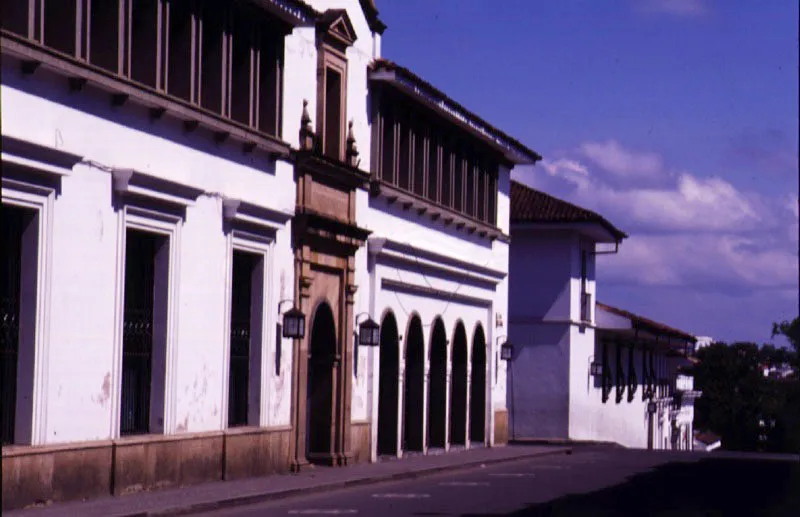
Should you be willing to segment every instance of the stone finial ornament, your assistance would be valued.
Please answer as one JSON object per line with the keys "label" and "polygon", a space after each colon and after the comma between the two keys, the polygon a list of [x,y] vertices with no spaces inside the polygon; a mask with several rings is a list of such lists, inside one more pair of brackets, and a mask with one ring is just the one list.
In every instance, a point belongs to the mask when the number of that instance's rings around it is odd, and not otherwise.
{"label": "stone finial ornament", "polygon": [[313,150],[314,146],[315,136],[314,132],[312,128],[311,119],[307,107],[308,103],[307,99],[303,99],[303,108],[301,117],[300,138],[300,148],[303,150]]}
{"label": "stone finial ornament", "polygon": [[358,158],[359,153],[357,147],[356,141],[353,132],[353,120],[351,119],[348,125],[348,131],[346,143],[347,144],[346,151],[347,163],[352,166],[357,168],[361,161]]}

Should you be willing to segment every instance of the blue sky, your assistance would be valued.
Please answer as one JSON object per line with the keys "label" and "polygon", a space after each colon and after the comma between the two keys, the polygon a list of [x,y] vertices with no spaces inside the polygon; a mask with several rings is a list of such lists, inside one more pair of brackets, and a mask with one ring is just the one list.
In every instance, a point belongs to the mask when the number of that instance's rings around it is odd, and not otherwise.
{"label": "blue sky", "polygon": [[517,180],[599,212],[631,235],[618,254],[601,258],[598,267],[598,299],[700,335],[710,335],[719,340],[769,342],[772,321],[798,315],[798,0],[377,0],[381,16],[386,23],[382,54],[413,70],[469,108],[546,157],[536,167],[514,171]]}

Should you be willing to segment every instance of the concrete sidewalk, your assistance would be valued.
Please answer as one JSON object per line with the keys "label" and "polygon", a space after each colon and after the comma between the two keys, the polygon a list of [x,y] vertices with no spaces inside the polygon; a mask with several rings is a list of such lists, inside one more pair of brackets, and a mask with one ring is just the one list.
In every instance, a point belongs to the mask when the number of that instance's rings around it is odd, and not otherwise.
{"label": "concrete sidewalk", "polygon": [[46,507],[2,512],[6,516],[47,517],[67,516],[96,517],[141,517],[182,515],[291,497],[312,491],[317,493],[354,486],[418,477],[442,472],[513,461],[536,456],[571,453],[571,447],[510,445],[497,448],[481,448],[435,455],[418,456],[338,468],[318,467],[296,474],[279,475],[227,482],[221,481],[186,487],[147,492],[118,497],[107,497],[86,501],[58,503]]}

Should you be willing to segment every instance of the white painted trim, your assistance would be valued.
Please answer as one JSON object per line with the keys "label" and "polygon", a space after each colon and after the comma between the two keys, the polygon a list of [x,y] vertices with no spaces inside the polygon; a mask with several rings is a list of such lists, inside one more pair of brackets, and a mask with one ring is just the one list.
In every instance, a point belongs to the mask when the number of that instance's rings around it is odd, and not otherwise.
{"label": "white painted trim", "polygon": [[165,361],[163,433],[167,435],[175,433],[175,410],[177,395],[177,364],[179,301],[181,238],[182,218],[163,213],[127,205],[118,211],[116,291],[115,304],[115,332],[112,375],[111,434],[112,438],[120,438],[120,407],[121,401],[123,329],[124,310],[126,242],[126,233],[128,229],[136,229],[169,237],[168,293],[167,300],[167,329]]}
{"label": "white painted trim", "polygon": [[436,271],[445,272],[461,278],[497,285],[508,276],[506,272],[483,266],[477,266],[473,263],[427,251],[416,247],[386,238],[379,238],[373,237],[368,240],[368,249],[371,256],[379,257],[386,256],[419,267],[426,267]]}
{"label": "white painted trim", "polygon": [[271,420],[271,383],[274,373],[270,374],[269,365],[275,361],[275,316],[277,309],[273,311],[273,303],[275,303],[273,275],[274,240],[233,229],[226,236],[227,245],[225,291],[222,363],[222,391],[220,429],[228,429],[229,378],[230,374],[230,335],[232,295],[232,267],[234,250],[246,252],[262,256],[263,296],[261,351],[260,397],[259,426],[269,427]]}
{"label": "white painted trim", "polygon": [[131,169],[126,169],[107,167],[91,162],[84,162],[90,165],[111,173],[112,177],[112,183],[114,191],[122,195],[132,194],[184,207],[192,206],[195,201],[204,191],[195,187],[166,180],[159,176]]}
{"label": "white painted trim", "polygon": [[68,176],[76,164],[81,161],[81,157],[57,148],[40,144],[23,139],[4,134],[2,140],[2,162],[13,164],[28,170],[47,173],[57,177]]}
{"label": "white painted trim", "polygon": [[273,232],[284,228],[287,222],[294,216],[294,212],[289,213],[246,202],[239,199],[225,197],[222,202],[223,208],[223,218],[227,223],[235,225],[238,222],[252,225],[273,231]]}
{"label": "white painted trim", "polygon": [[[34,347],[33,384],[31,419],[31,435],[24,440],[34,446],[46,443],[47,421],[47,396],[49,383],[50,311],[51,297],[53,216],[55,201],[55,190],[32,183],[2,177],[2,203],[38,211],[38,250],[37,281]],[[3,161],[7,158],[4,152]]]}
{"label": "white painted trim", "polygon": [[37,160],[15,155],[8,152],[2,152],[2,160],[4,163],[8,163],[16,165],[22,168],[45,172],[49,173],[56,176],[67,176],[71,174],[71,170],[61,167],[48,164]]}

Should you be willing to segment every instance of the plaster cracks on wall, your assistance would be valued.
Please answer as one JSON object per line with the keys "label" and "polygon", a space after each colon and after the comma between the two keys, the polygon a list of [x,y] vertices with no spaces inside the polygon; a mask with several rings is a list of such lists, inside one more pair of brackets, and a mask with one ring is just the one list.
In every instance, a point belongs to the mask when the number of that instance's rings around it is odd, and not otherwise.
{"label": "plaster cracks on wall", "polygon": [[[280,368],[281,374],[274,377],[273,386],[275,397],[273,397],[274,402],[271,408],[271,422],[275,423],[279,422],[282,415],[282,401],[289,398],[286,388],[287,371],[289,368],[288,359],[289,353],[282,353]],[[283,350],[291,350],[291,344]]]}
{"label": "plaster cracks on wall", "polygon": [[98,235],[98,241],[102,242],[104,234],[104,225],[103,221],[104,215],[102,210],[98,210],[97,212],[98,228],[99,237]]}
{"label": "plaster cracks on wall", "polygon": [[[105,409],[107,406],[110,399],[110,395],[111,385],[110,386],[111,376],[109,371],[104,376],[99,395],[93,395],[91,398],[92,401],[100,406]],[[61,393],[61,386],[59,386],[58,392]]]}
{"label": "plaster cracks on wall", "polygon": [[[212,373],[204,363],[201,373],[195,376],[194,380],[191,386],[187,385],[184,389],[184,394],[186,402],[186,410],[183,420],[178,419],[176,427],[176,432],[185,432],[189,430],[189,423],[197,424],[202,422],[208,413],[208,408],[204,406],[204,402],[208,401],[210,397],[208,396],[209,388],[209,381],[212,377]],[[216,415],[218,411],[213,414]]]}

